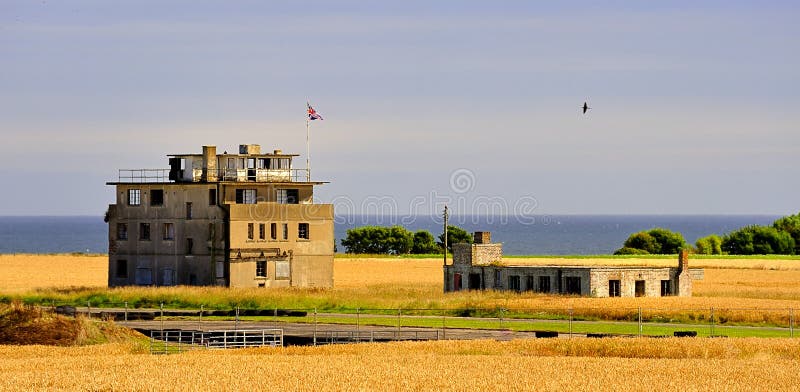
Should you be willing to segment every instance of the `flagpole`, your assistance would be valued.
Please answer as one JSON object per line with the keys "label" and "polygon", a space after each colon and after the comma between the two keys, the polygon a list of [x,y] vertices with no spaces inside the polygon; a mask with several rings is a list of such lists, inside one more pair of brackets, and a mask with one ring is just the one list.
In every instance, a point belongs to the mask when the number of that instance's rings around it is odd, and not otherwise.
{"label": "flagpole", "polygon": [[306,160],[307,166],[307,181],[311,182],[310,177],[310,141],[309,143],[310,137],[310,121],[308,117],[308,115],[306,119],[307,136],[306,140],[307,148]]}

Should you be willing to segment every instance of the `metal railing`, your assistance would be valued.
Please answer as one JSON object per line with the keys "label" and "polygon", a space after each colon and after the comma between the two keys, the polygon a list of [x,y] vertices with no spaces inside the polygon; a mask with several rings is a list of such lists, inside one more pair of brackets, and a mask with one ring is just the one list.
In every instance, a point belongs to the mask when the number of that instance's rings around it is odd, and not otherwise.
{"label": "metal railing", "polygon": [[[212,174],[211,181],[257,182],[306,182],[310,181],[309,169],[216,169],[216,177]],[[118,169],[118,182],[123,183],[147,183],[170,182],[170,169]],[[207,171],[202,169],[187,169],[178,171],[178,178],[177,182],[201,182],[205,176]]]}
{"label": "metal railing", "polygon": [[118,182],[125,183],[148,183],[169,182],[169,169],[118,169]]}
{"label": "metal railing", "polygon": [[238,330],[217,330],[207,331],[174,329],[150,330],[150,354],[170,354],[199,349],[226,349],[260,347],[282,347],[284,343],[284,334],[283,329],[276,329]]}

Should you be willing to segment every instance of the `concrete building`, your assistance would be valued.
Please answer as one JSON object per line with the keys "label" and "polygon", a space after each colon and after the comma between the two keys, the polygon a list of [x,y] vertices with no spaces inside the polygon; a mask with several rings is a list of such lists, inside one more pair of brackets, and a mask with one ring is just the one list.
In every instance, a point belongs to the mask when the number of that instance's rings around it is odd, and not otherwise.
{"label": "concrete building", "polygon": [[294,169],[292,163],[295,154],[285,154],[280,150],[262,154],[259,145],[241,145],[238,152],[217,154],[215,146],[202,146],[202,154],[185,154],[169,155],[169,169],[120,170],[118,181],[106,183],[116,188],[116,203],[109,205],[106,220],[109,225],[109,286],[142,285],[151,286],[196,285],[211,285],[235,287],[332,287],[334,242],[333,209],[332,204],[315,204],[313,198],[314,186],[325,183],[310,181],[308,169]]}
{"label": "concrete building", "polygon": [[597,297],[682,296],[692,296],[692,282],[703,278],[703,269],[690,269],[688,265],[688,253],[684,251],[679,256],[679,261],[676,267],[565,266],[538,266],[504,265],[502,257],[502,243],[491,243],[490,232],[475,232],[473,244],[453,244],[453,264],[444,266],[444,292],[466,290],[495,290],[528,291],[557,294],[570,294]]}

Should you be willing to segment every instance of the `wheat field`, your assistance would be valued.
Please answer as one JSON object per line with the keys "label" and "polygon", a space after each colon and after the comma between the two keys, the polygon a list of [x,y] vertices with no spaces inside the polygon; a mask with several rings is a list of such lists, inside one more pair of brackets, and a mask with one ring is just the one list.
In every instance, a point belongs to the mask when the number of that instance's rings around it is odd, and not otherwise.
{"label": "wheat field", "polygon": [[0,390],[241,390],[245,389],[319,391],[361,390],[538,390],[592,390],[621,389],[635,391],[669,390],[690,391],[793,391],[800,385],[800,347],[797,341],[762,339],[711,340],[705,339],[621,339],[546,339],[522,341],[417,342],[217,351],[199,351],[167,356],[155,356],[133,352],[129,346],[117,344],[67,348],[35,346],[0,347]]}

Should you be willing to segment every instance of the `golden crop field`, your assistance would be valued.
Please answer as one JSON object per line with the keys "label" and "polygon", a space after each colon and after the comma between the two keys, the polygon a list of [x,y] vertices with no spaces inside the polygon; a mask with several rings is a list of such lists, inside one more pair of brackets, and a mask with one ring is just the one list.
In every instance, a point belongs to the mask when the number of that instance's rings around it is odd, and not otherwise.
{"label": "golden crop field", "polygon": [[289,390],[319,391],[360,390],[603,390],[618,387],[633,391],[669,390],[692,391],[793,391],[800,383],[800,345],[794,340],[757,339],[576,339],[546,339],[504,342],[484,341],[411,342],[217,351],[200,351],[164,356],[135,353],[128,346],[117,344],[67,348],[35,346],[0,347],[0,390]]}

